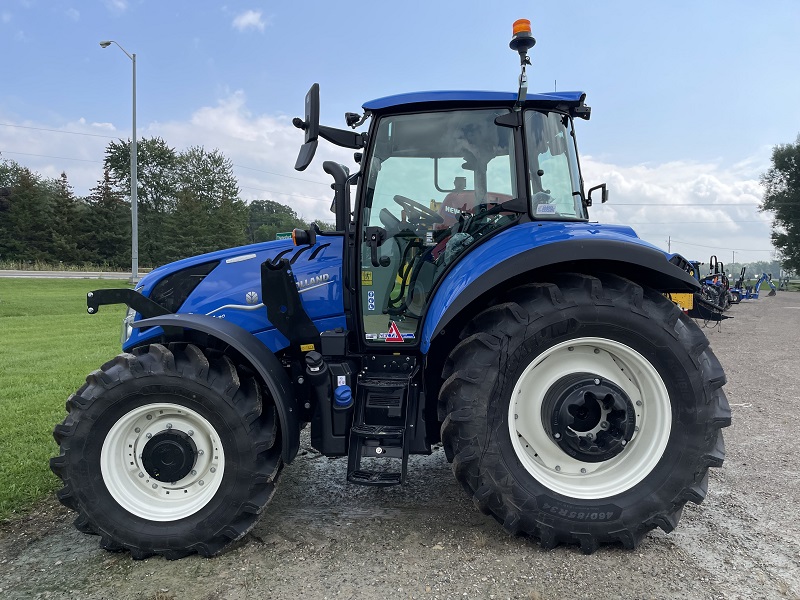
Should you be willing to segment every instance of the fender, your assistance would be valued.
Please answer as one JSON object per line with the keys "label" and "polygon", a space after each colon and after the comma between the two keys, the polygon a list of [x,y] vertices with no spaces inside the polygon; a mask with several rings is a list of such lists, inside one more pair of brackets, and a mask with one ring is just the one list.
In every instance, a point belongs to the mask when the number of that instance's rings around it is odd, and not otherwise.
{"label": "fender", "polygon": [[[427,354],[432,340],[471,303],[484,294],[513,280],[515,285],[537,280],[524,275],[540,268],[555,268],[562,271],[608,270],[637,282],[661,291],[692,292],[699,290],[699,284],[691,275],[668,260],[664,252],[637,237],[632,229],[626,227],[563,223],[533,224],[514,227],[480,244],[459,261],[437,288],[426,315],[422,331],[421,350]],[[531,248],[531,235],[535,235],[540,243]]]}
{"label": "fender", "polygon": [[260,375],[275,402],[281,429],[282,457],[286,464],[290,463],[298,453],[300,432],[299,412],[290,381],[280,362],[274,354],[251,334],[239,326],[226,320],[199,314],[170,314],[137,321],[131,325],[135,328],[162,326],[168,338],[175,329],[199,331],[216,338],[237,350],[253,367]]}

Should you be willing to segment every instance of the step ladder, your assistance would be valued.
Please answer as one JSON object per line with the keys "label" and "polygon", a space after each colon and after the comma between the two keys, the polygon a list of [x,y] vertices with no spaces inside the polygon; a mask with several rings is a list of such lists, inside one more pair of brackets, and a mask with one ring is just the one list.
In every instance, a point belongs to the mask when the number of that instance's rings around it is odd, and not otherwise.
{"label": "step ladder", "polygon": [[[358,379],[354,417],[349,440],[347,481],[361,485],[384,486],[403,484],[406,478],[409,450],[410,430],[416,417],[418,393],[417,384],[412,381],[417,370],[412,364],[403,364],[404,370],[385,370],[398,363],[395,359],[378,366],[379,370],[362,371]],[[369,459],[369,468],[361,464],[364,458]]]}

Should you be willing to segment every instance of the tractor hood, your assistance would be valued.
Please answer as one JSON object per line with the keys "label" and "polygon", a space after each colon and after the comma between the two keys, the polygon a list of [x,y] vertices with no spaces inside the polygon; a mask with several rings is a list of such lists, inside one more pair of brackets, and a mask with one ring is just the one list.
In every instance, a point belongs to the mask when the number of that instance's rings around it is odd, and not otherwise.
{"label": "tractor hood", "polygon": [[[335,235],[319,235],[314,245],[294,246],[291,240],[278,240],[218,251],[185,259],[157,268],[143,278],[137,288],[139,292],[173,313],[203,314],[230,321],[259,337],[274,351],[282,349],[288,342],[269,322],[264,304],[260,273],[262,262],[285,260],[289,262],[305,311],[321,331],[344,325],[342,290],[342,237]],[[127,349],[154,335],[155,328],[142,331],[134,329],[130,339],[123,346]]]}

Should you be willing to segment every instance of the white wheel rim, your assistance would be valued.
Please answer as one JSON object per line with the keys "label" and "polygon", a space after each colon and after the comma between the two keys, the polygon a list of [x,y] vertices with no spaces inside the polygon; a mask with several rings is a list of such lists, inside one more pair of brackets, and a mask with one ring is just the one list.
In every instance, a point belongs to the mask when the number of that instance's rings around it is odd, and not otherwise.
{"label": "white wheel rim", "polygon": [[[558,494],[577,499],[599,499],[616,495],[634,487],[652,471],[660,460],[667,445],[671,430],[671,404],[666,386],[655,368],[646,358],[625,344],[605,338],[578,338],[552,347],[533,360],[524,370],[513,389],[508,418],[512,446],[525,469],[540,483]],[[563,451],[547,432],[543,423],[542,412],[544,397],[552,385],[565,376],[582,372],[594,374],[619,386],[628,396],[635,409],[636,430],[622,452],[603,462],[585,462],[572,457]]]}
{"label": "white wheel rim", "polygon": [[[159,403],[142,406],[127,413],[112,426],[102,446],[100,460],[101,471],[106,488],[117,503],[131,514],[153,521],[173,521],[192,515],[207,505],[219,489],[223,476],[225,464],[223,448],[216,430],[202,415],[186,407],[174,404]],[[190,436],[197,449],[197,455],[191,472],[178,482],[157,482],[142,465],[142,450],[152,436],[169,429],[182,432]]]}

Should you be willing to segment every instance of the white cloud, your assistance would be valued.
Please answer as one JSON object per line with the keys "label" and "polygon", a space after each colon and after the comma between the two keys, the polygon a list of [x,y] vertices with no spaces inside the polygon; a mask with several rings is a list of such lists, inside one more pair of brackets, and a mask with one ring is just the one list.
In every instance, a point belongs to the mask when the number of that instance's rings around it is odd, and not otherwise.
{"label": "white cloud", "polygon": [[8,23],[10,22],[12,18],[12,14],[6,11],[5,11],[1,13],[0,14],[0,21],[4,24]]}
{"label": "white cloud", "polygon": [[257,29],[263,32],[265,28],[266,24],[262,17],[262,12],[260,11],[248,10],[235,17],[232,23],[232,26],[240,31],[243,31],[247,29]]}
{"label": "white cloud", "polygon": [[127,0],[104,0],[105,5],[110,11],[119,13],[127,11],[128,6]]}
{"label": "white cloud", "polygon": [[762,200],[763,191],[758,180],[758,174],[768,168],[769,161],[767,153],[762,156],[749,157],[730,167],[712,163],[674,162],[657,165],[620,166],[596,161],[589,156],[581,160],[587,187],[602,182],[608,183],[610,200],[606,205],[596,204],[589,210],[593,221],[631,225],[642,238],[662,248],[678,252],[690,259],[705,261],[713,253],[724,262],[730,262],[735,256],[737,263],[771,259],[770,229],[772,220],[770,213],[759,212],[758,205]]}
{"label": "white cloud", "polygon": [[80,20],[80,12],[75,8],[71,7],[66,10],[65,13],[67,17],[76,22]]}

